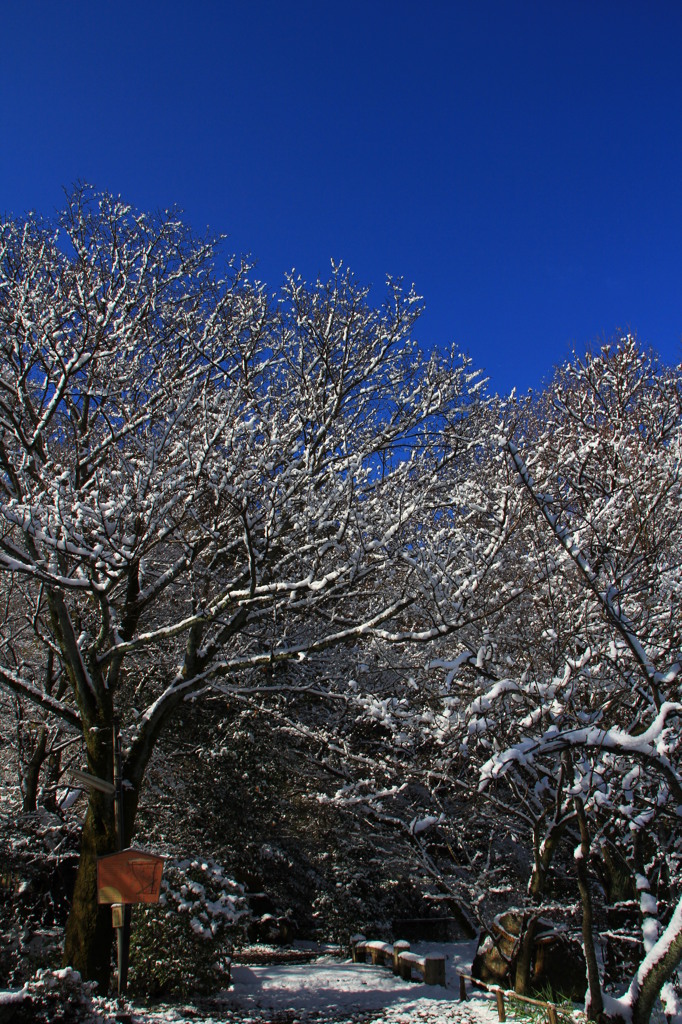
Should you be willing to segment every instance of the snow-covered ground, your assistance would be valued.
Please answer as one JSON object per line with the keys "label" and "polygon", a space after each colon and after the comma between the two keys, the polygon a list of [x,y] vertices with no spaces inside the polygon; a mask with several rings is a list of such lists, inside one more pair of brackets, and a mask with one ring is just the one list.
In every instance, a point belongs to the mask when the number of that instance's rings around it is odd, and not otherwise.
{"label": "snow-covered ground", "polygon": [[[459,982],[455,967],[460,966],[469,971],[476,943],[413,945],[413,951],[422,954],[444,953],[446,957],[446,988],[406,982],[392,974],[391,968],[357,964],[328,956],[304,965],[275,964],[264,966],[234,965],[232,974],[233,985],[208,1012],[211,1021],[247,1021],[275,1020],[290,1023],[306,1019],[318,1022],[348,1022],[371,1021],[375,1024],[411,1024],[417,1022],[432,1024],[495,1024],[498,1018],[493,1004],[478,994],[464,1003],[459,1003]],[[179,1022],[185,1020],[184,1007],[164,1007],[150,1013],[144,1018],[150,1022]]]}
{"label": "snow-covered ground", "polygon": [[[296,964],[275,961],[266,965],[235,964],[232,971],[233,985],[213,998],[147,1007],[133,1003],[122,1005],[111,999],[94,999],[83,1019],[98,1024],[126,1021],[130,1024],[297,1024],[467,1024],[498,1024],[496,1005],[480,993],[471,993],[467,1002],[459,1002],[458,966],[469,971],[475,949],[475,942],[452,944],[413,944],[412,951],[421,955],[443,953],[446,958],[446,987],[404,981],[393,975],[391,968],[353,963],[328,953],[308,963]],[[0,1020],[11,1020],[12,1002],[19,1011],[22,993],[0,993]],[[79,984],[77,975],[67,969],[56,974],[68,976],[64,981]],[[52,1022],[52,1010],[36,1019]],[[50,989],[55,983],[55,976],[43,983]]]}

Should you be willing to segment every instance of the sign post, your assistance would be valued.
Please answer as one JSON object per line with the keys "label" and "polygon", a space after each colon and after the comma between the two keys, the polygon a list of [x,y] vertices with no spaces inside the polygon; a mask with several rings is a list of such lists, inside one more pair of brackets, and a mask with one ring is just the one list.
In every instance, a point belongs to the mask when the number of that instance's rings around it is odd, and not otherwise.
{"label": "sign post", "polygon": [[157,903],[159,899],[164,858],[133,848],[129,848],[97,859],[97,875],[98,903],[111,904],[113,925],[117,932],[118,975],[118,995],[126,995],[127,979],[129,960],[131,909],[133,903]]}
{"label": "sign post", "polygon": [[[114,916],[112,910],[112,922],[116,931],[117,941],[117,954],[118,970],[117,989],[119,997],[125,995],[127,991],[127,980],[129,961],[131,922],[131,909],[129,905],[125,905],[122,909],[122,915],[118,914]],[[118,721],[114,720],[112,732],[114,803],[116,832],[119,852],[124,848],[124,827],[121,772],[121,739]]]}
{"label": "sign post", "polygon": [[133,848],[129,848],[115,853],[97,858],[97,873],[98,903],[127,906],[138,903],[158,903],[164,858]]}

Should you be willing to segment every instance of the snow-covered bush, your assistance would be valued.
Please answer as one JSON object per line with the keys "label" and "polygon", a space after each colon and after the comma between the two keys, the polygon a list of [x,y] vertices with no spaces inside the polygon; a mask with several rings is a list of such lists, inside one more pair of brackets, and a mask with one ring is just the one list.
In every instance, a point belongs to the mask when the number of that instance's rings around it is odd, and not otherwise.
{"label": "snow-covered bush", "polygon": [[223,868],[210,858],[166,862],[159,904],[136,908],[133,912],[129,984],[132,992],[139,995],[184,995],[191,992],[214,990],[229,985],[231,944],[240,935],[249,915],[245,905],[242,887],[225,875]]}
{"label": "snow-covered bush", "polygon": [[79,973],[69,968],[58,970],[39,970],[26,984],[21,993],[22,999],[11,1006],[14,1024],[20,1024],[24,1021],[34,1024],[79,1024],[97,1019],[92,999],[94,984],[83,982]]}
{"label": "snow-covered bush", "polygon": [[77,863],[77,833],[74,824],[42,809],[31,814],[0,816],[3,838],[0,844],[0,987],[21,985],[39,968],[60,966],[64,923],[68,912],[69,898]]}

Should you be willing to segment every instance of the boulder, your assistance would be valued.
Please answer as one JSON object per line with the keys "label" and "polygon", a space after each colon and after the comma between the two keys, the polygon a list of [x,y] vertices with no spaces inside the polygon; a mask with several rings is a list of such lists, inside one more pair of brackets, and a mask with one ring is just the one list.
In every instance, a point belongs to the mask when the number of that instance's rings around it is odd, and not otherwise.
{"label": "boulder", "polygon": [[534,927],[530,955],[529,994],[537,994],[550,989],[555,997],[563,996],[582,1001],[586,988],[586,973],[584,957],[580,943],[549,921],[527,911],[511,910],[496,917],[492,923],[490,932],[482,932],[471,970],[472,976],[484,982],[496,984],[509,989],[517,989],[517,966],[522,943],[528,928]]}

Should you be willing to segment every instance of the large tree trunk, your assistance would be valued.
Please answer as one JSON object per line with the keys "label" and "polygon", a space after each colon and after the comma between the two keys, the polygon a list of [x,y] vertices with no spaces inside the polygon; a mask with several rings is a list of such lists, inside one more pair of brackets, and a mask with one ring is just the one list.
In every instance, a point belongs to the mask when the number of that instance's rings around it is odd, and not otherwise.
{"label": "large tree trunk", "polygon": [[539,917],[533,913],[528,919],[524,913],[521,922],[521,929],[518,942],[518,953],[515,968],[515,973],[512,977],[515,993],[522,995],[529,995],[531,987],[530,983],[535,936]]}
{"label": "large tree trunk", "polygon": [[79,971],[85,980],[97,981],[100,994],[108,993],[111,971],[111,952],[113,936],[111,909],[109,905],[97,905],[97,857],[114,852],[118,846],[114,826],[113,799],[95,791],[90,796],[89,806],[82,832],[81,851],[72,904],[67,923],[63,961],[65,966],[70,966]]}
{"label": "large tree trunk", "polygon": [[[84,979],[97,982],[101,996],[108,993],[111,974],[111,952],[113,937],[111,910],[109,905],[99,905],[97,894],[97,857],[117,852],[118,844],[113,797],[93,788],[89,794],[88,809],[82,831],[80,856],[73,897],[66,928],[63,964],[78,970]],[[89,773],[109,783],[113,781],[114,767],[113,708],[110,702],[108,707],[99,706],[97,717],[89,721],[84,717],[86,724],[84,729]]]}
{"label": "large tree trunk", "polygon": [[551,863],[563,831],[563,823],[553,824],[542,842],[538,833],[535,837],[534,848],[534,862],[528,889],[530,897],[539,904],[545,896]]}
{"label": "large tree trunk", "polygon": [[[123,767],[123,777],[126,783],[123,793],[122,826],[120,838],[117,830],[114,811],[114,799],[97,791],[90,792],[88,810],[82,832],[80,857],[72,904],[67,922],[63,963],[79,971],[84,979],[97,982],[100,994],[107,994],[110,985],[113,936],[111,906],[99,905],[97,899],[97,858],[114,852],[130,843],[133,835],[142,778],[154,745],[150,742],[136,749],[136,756]],[[113,725],[99,728],[89,750],[89,767],[92,774],[111,782],[113,774],[113,754],[112,739],[104,740],[104,736],[113,737]]]}
{"label": "large tree trunk", "polygon": [[568,813],[568,807],[563,808],[563,795],[566,778],[571,768],[569,757],[564,753],[561,760],[561,767],[557,787],[553,819],[542,840],[542,831],[546,817],[544,813],[535,823],[533,831],[533,844],[534,860],[533,869],[529,883],[529,894],[535,903],[540,903],[546,894],[549,873],[554,855],[566,828],[575,815]]}
{"label": "large tree trunk", "polygon": [[35,811],[37,807],[37,801],[41,770],[47,756],[47,727],[43,725],[38,729],[33,750],[26,764],[20,768],[21,773],[22,809],[24,813],[30,813]]}

